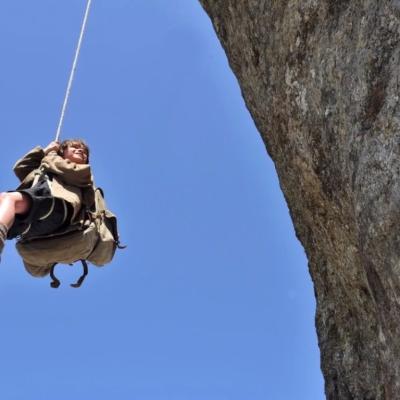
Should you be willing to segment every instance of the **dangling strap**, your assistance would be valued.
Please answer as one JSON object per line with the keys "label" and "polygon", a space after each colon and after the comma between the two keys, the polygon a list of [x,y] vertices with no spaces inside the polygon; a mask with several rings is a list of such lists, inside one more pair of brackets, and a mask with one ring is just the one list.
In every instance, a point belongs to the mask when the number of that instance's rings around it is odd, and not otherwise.
{"label": "dangling strap", "polygon": [[50,284],[51,287],[54,288],[58,288],[60,286],[60,282],[56,277],[54,273],[55,266],[58,264],[56,263],[52,265],[50,272],[50,276],[52,280],[52,282]]}
{"label": "dangling strap", "polygon": [[76,283],[74,284],[70,284],[71,287],[75,288],[79,288],[82,284],[88,274],[88,266],[86,260],[80,260],[82,264],[83,269],[83,273]]}
{"label": "dangling strap", "polygon": [[115,242],[118,249],[126,249],[127,247],[127,245],[123,245],[119,243],[121,242],[118,240],[116,241]]}
{"label": "dangling strap", "polygon": [[[82,264],[83,268],[83,273],[75,284],[70,284],[70,286],[74,288],[78,288],[81,286],[85,279],[88,274],[88,266],[86,260],[80,260]],[[60,286],[60,282],[56,277],[54,273],[55,267],[57,264],[56,262],[51,268],[50,272],[50,276],[52,280],[51,284],[49,285],[53,288],[57,288]]]}

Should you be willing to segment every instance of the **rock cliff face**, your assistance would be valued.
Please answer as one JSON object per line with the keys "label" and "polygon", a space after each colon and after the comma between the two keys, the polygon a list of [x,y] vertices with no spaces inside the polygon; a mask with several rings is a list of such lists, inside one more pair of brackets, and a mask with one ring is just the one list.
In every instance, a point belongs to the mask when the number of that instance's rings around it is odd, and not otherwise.
{"label": "rock cliff face", "polygon": [[400,57],[400,0],[373,0],[200,0],[212,22],[240,84],[245,101],[278,171],[281,187],[287,200],[298,237],[306,251],[317,300],[316,321],[327,399],[356,400],[400,399],[400,105],[399,101]]}

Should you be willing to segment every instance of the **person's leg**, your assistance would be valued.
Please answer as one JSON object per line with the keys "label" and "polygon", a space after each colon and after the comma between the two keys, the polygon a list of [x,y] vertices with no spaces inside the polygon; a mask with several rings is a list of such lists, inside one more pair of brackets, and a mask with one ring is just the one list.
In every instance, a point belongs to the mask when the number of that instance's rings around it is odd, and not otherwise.
{"label": "person's leg", "polygon": [[31,202],[30,198],[25,194],[18,192],[9,192],[5,193],[1,193],[0,196],[0,254],[2,252],[7,235],[8,230],[12,225],[14,221],[16,214],[25,214],[30,210]]}

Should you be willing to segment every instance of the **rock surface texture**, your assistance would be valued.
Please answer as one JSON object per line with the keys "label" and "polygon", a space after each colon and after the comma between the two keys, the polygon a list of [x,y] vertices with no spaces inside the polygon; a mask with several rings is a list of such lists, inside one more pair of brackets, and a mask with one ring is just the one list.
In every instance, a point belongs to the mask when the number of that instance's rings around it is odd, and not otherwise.
{"label": "rock surface texture", "polygon": [[327,398],[338,400],[357,399],[361,400],[400,399],[400,101],[400,0],[362,1],[330,0],[199,0],[211,18],[217,34],[227,54],[230,65],[240,84],[245,101],[275,164],[298,236],[306,251],[317,300],[316,322]]}

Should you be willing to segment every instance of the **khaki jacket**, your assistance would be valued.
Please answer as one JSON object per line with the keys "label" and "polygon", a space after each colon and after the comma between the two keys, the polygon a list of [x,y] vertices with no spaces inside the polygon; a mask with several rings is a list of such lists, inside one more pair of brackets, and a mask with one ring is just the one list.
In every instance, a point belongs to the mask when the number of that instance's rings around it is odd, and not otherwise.
{"label": "khaki jacket", "polygon": [[81,165],[65,159],[53,152],[46,155],[41,147],[37,146],[15,163],[14,171],[21,183],[18,189],[25,189],[31,187],[35,179],[40,172],[50,173],[53,178],[49,183],[51,194],[55,197],[66,200],[72,206],[73,210],[72,223],[81,222],[84,217],[83,212],[84,208],[90,208],[94,203],[94,185],[90,165],[87,164]]}

